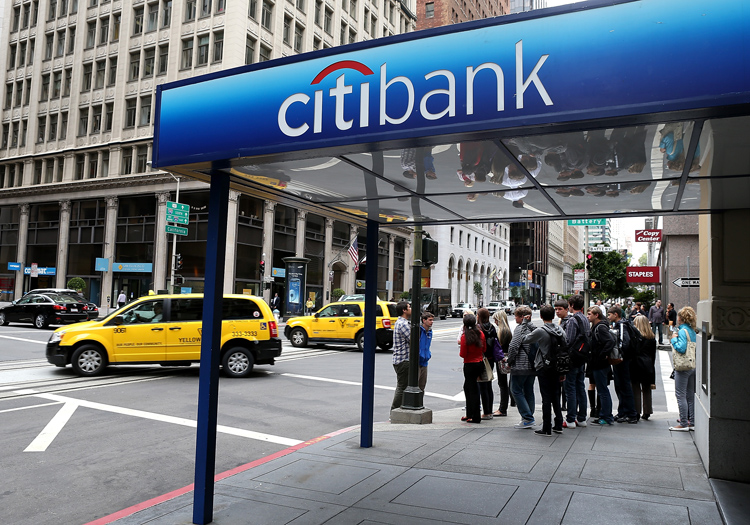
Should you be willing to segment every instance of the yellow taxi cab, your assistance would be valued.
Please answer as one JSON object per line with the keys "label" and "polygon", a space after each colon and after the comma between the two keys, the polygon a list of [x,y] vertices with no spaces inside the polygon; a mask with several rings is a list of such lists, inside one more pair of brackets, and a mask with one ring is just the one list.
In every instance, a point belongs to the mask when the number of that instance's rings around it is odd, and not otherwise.
{"label": "yellow taxi cab", "polygon": [[[304,347],[311,343],[356,343],[360,351],[364,346],[364,301],[340,301],[329,304],[311,316],[295,317],[288,320],[284,330],[284,334],[294,347]],[[379,300],[376,305],[376,336],[377,346],[384,350],[389,350],[393,343],[393,328],[397,319],[395,304]]]}
{"label": "yellow taxi cab", "polygon": [[[95,376],[101,374],[108,365],[131,364],[160,364],[164,366],[187,366],[191,363],[200,361],[203,303],[203,294],[183,294],[179,295],[151,295],[140,298],[100,320],[84,322],[58,329],[50,336],[46,351],[47,360],[60,368],[70,364],[76,373],[83,376]],[[278,336],[277,323],[269,307],[262,298],[245,295],[224,295],[222,309],[221,362],[225,375],[232,377],[244,377],[250,374],[255,364],[274,364],[274,359],[281,355],[282,343]]]}

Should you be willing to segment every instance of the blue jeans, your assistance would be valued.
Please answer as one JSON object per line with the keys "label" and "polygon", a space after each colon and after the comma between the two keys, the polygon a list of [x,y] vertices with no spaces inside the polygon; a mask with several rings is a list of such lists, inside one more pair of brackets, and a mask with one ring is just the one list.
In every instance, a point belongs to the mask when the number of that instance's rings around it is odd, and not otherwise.
{"label": "blue jeans", "polygon": [[593,370],[592,374],[597,393],[600,397],[601,407],[598,416],[611,424],[614,420],[612,413],[612,400],[610,392],[608,388],[608,379],[609,367],[606,367],[600,370]]}
{"label": "blue jeans", "polygon": [[694,425],[694,408],[695,386],[695,369],[687,371],[675,371],[674,375],[675,379],[675,393],[678,404],[680,419],[680,425],[684,427]]}
{"label": "blue jeans", "polygon": [[529,421],[534,421],[534,412],[535,404],[534,387],[535,375],[511,375],[511,383],[510,388],[516,403],[518,411],[523,419]]}
{"label": "blue jeans", "polygon": [[634,398],[632,388],[629,369],[630,365],[630,361],[625,361],[612,367],[614,376],[615,390],[618,397],[618,406],[617,417],[623,417],[634,418],[638,416],[635,410]]}
{"label": "blue jeans", "polygon": [[571,366],[567,374],[564,387],[566,392],[567,400],[567,422],[585,421],[587,416],[587,396],[584,379],[585,375],[584,371],[585,365],[579,367]]}
{"label": "blue jeans", "polygon": [[651,325],[655,336],[658,329],[658,342],[660,345],[664,343],[663,342],[662,329],[663,323],[659,322],[652,322]]}

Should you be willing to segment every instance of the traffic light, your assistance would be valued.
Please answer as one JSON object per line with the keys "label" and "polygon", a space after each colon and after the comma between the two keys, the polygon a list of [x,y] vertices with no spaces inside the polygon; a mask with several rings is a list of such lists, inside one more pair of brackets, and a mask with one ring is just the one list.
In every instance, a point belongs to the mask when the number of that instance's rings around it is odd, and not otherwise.
{"label": "traffic light", "polygon": [[177,253],[175,257],[175,269],[180,271],[183,267],[183,260],[181,254]]}
{"label": "traffic light", "polygon": [[174,284],[178,286],[184,284],[184,277],[180,275],[175,275],[174,280]]}
{"label": "traffic light", "polygon": [[263,260],[262,259],[259,263],[259,269],[261,277],[264,275],[265,265],[265,261]]}
{"label": "traffic light", "polygon": [[601,289],[601,282],[600,280],[590,279],[588,282],[588,289],[593,292],[598,291]]}
{"label": "traffic light", "polygon": [[592,264],[593,254],[586,254],[586,265],[585,263],[586,270],[590,271],[592,268]]}

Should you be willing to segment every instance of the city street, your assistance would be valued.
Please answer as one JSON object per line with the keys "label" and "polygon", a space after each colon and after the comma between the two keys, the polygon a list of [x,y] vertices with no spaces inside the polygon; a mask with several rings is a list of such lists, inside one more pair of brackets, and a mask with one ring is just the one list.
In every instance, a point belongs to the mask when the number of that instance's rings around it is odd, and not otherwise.
{"label": "city street", "polygon": [[[85,523],[193,483],[198,369],[136,366],[110,368],[101,378],[77,378],[69,367],[63,370],[47,364],[44,355],[45,343],[52,331],[15,325],[0,327],[0,438],[4,444],[1,462],[5,477],[0,522],[19,524]],[[283,354],[275,366],[259,366],[249,380],[221,378],[216,473],[224,472],[307,440],[360,423],[361,353],[348,347],[294,348],[285,340]],[[425,405],[435,412],[464,406],[462,366],[455,340],[461,319],[436,320]],[[395,382],[390,352],[376,353],[375,421],[387,421]],[[663,387],[660,383],[654,398],[655,411],[668,411]],[[518,416],[512,408],[508,419]]]}

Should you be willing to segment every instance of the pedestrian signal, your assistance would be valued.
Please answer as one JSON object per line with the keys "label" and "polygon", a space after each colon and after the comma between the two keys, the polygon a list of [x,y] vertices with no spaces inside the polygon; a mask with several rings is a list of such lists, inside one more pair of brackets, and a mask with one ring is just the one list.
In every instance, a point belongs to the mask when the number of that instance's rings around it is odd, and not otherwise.
{"label": "pedestrian signal", "polygon": [[597,291],[601,289],[601,281],[592,279],[588,281],[588,289],[591,291]]}

